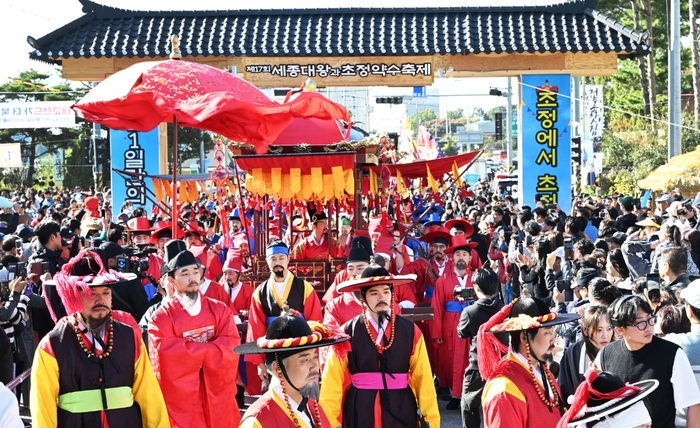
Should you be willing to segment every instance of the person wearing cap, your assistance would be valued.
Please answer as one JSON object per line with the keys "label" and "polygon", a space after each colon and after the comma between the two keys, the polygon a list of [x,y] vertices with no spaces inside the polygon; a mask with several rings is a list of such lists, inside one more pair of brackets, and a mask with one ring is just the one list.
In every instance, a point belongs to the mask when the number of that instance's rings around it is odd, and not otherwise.
{"label": "person wearing cap", "polygon": [[284,312],[271,323],[265,335],[257,340],[235,347],[234,352],[245,355],[261,355],[264,359],[266,368],[271,376],[270,386],[264,395],[251,405],[243,416],[240,427],[245,428],[327,427],[333,426],[319,402],[319,384],[321,376],[318,355],[318,349],[332,345],[340,355],[345,355],[349,350],[346,335],[314,321],[307,321],[299,314],[286,308]]}
{"label": "person wearing cap", "polygon": [[350,338],[351,352],[346,355],[339,355],[334,348],[329,353],[324,370],[320,402],[331,422],[331,426],[352,428],[367,427],[414,427],[418,425],[420,414],[431,427],[440,427],[440,416],[424,339],[420,329],[412,322],[398,315],[392,308],[395,301],[394,288],[407,284],[416,279],[414,275],[391,276],[385,269],[378,267],[368,267],[362,274],[362,278],[347,281],[339,285],[338,290],[344,293],[359,292],[363,310],[362,314],[357,316],[343,326],[344,331]]}
{"label": "person wearing cap", "polygon": [[[471,250],[471,260],[469,266],[469,268],[473,271],[482,267],[483,263],[479,249],[480,241],[483,243],[484,247],[488,246],[484,239],[474,239],[478,238],[474,232],[474,227],[469,222],[464,219],[453,219],[446,222],[444,226],[450,233],[454,237],[458,235],[464,235],[470,242],[474,242],[474,245]],[[485,249],[484,252],[487,255],[486,260],[488,260],[489,249]]]}
{"label": "person wearing cap", "polygon": [[641,296],[626,295],[619,298],[608,308],[608,318],[620,340],[615,341],[606,346],[599,352],[595,363],[601,370],[613,373],[620,377],[623,381],[632,383],[650,379],[659,380],[659,387],[645,399],[645,404],[651,415],[653,427],[670,428],[675,427],[676,410],[681,411],[687,408],[687,427],[700,427],[700,391],[687,356],[678,345],[654,335],[654,326],[658,320],[648,302]]}
{"label": "person wearing cap", "polygon": [[236,400],[239,357],[231,351],[241,343],[231,310],[227,305],[204,296],[199,290],[201,278],[201,266],[198,260],[185,246],[182,241],[174,240],[165,245],[167,260],[164,282],[168,297],[154,314],[148,326],[149,350],[156,375],[161,386],[173,428],[198,427],[212,428],[237,426],[241,419]]}
{"label": "person wearing cap", "polygon": [[227,257],[224,264],[222,277],[224,280],[223,286],[230,299],[230,306],[236,319],[237,324],[242,322],[241,317],[247,319],[253,292],[253,288],[248,284],[240,281],[240,275],[242,268],[242,262],[239,248],[230,248],[227,253]]}
{"label": "person wearing cap", "polygon": [[332,257],[338,257],[341,252],[340,247],[338,242],[334,240],[331,243],[331,249],[329,255],[329,245],[327,241],[328,219],[324,211],[312,213],[310,217],[311,229],[311,234],[303,239],[295,245],[290,255],[290,259],[313,260],[311,259],[322,260],[328,260]]}
{"label": "person wearing cap", "polygon": [[[482,397],[485,427],[555,428],[564,411],[567,404],[562,398],[557,383],[546,362],[552,359],[556,336],[554,329],[556,325],[577,320],[581,315],[552,313],[542,300],[535,298],[518,299],[506,306],[479,328],[477,339],[477,350],[479,357],[479,370],[483,379],[487,380]],[[503,345],[493,333],[510,333],[510,348]]]}
{"label": "person wearing cap", "polygon": [[[358,293],[340,293],[335,289],[337,296],[327,302],[324,308],[324,315],[323,324],[329,326],[334,326],[338,328],[362,313],[362,308]],[[359,278],[364,270],[370,267],[373,261],[373,255],[370,240],[366,237],[360,236],[353,239],[346,262],[346,270],[348,274],[345,280],[354,279]],[[402,307],[415,307],[417,303],[409,285],[397,287],[395,288],[397,309],[398,311]]]}
{"label": "person wearing cap", "polygon": [[[207,280],[213,281],[217,281],[222,273],[222,263],[218,256],[217,248],[221,250],[220,245],[214,244],[211,246],[204,242],[208,232],[204,228],[201,222],[192,221],[187,224],[188,228],[185,233],[185,242],[189,250],[199,258],[201,263],[204,268],[204,275]],[[206,287],[202,291],[206,294]]]}
{"label": "person wearing cap", "polygon": [[440,226],[434,225],[426,228],[426,234],[419,239],[430,246],[431,252],[431,256],[429,260],[419,258],[405,265],[402,257],[394,257],[396,272],[402,274],[413,274],[417,275],[417,279],[413,286],[416,299],[418,302],[431,301],[434,291],[434,285],[439,277],[446,271],[451,271],[453,267],[451,261],[445,254],[445,250],[448,246],[452,237],[446,229]]}
{"label": "person wearing cap", "polygon": [[[246,342],[254,342],[265,335],[265,331],[272,321],[280,315],[285,306],[298,311],[308,321],[322,321],[321,303],[315,289],[305,280],[294,275],[287,269],[289,262],[289,250],[284,242],[280,240],[274,240],[267,245],[266,252],[266,259],[271,276],[254,290],[249,311],[249,322]],[[246,362],[257,363],[259,376],[265,381],[270,377],[262,356],[251,355],[246,357]]]}
{"label": "person wearing cap", "polygon": [[628,236],[627,240],[621,247],[625,261],[633,278],[637,278],[650,272],[651,268],[651,263],[650,256],[651,250],[656,249],[660,243],[659,238],[659,231],[661,227],[662,219],[658,216],[654,215],[636,223],[636,225],[645,228]]}
{"label": "person wearing cap", "polygon": [[448,410],[459,409],[464,370],[468,366],[469,340],[464,340],[457,335],[457,328],[462,311],[468,306],[475,301],[476,295],[472,294],[469,298],[464,298],[464,293],[474,293],[474,288],[471,281],[472,271],[469,267],[475,243],[467,242],[466,235],[458,235],[452,238],[452,245],[445,250],[445,254],[451,259],[452,270],[445,270],[436,283],[431,306],[434,310],[434,319],[429,324],[430,336],[438,349],[440,373],[444,379],[440,379],[441,386],[449,387],[452,392],[451,399],[447,406]]}
{"label": "person wearing cap", "polygon": [[667,211],[674,199],[671,195],[664,193],[659,195],[656,199],[656,207],[655,214],[660,216],[663,218],[668,218],[668,213]]}
{"label": "person wearing cap", "polygon": [[646,428],[651,427],[651,417],[642,400],[654,391],[658,386],[659,382],[653,379],[639,382],[631,385],[624,382],[620,377],[608,372],[600,372],[594,367],[585,373],[584,380],[577,389],[570,407],[559,422],[556,428]]}
{"label": "person wearing cap", "polygon": [[107,269],[103,264],[101,255],[92,251],[84,250],[74,258],[51,280],[69,315],[60,319],[53,330],[39,342],[32,366],[30,404],[33,427],[107,427],[111,428],[154,427],[169,427],[167,412],[163,396],[138,329],[119,321],[111,308],[111,287],[129,277]]}
{"label": "person wearing cap", "polygon": [[[166,243],[173,239],[179,239],[183,237],[180,233],[176,234],[179,236],[173,236],[172,229],[172,221],[165,221],[161,220],[156,222],[153,226],[150,239],[150,243],[158,248],[158,254],[162,259],[164,256],[164,247]],[[178,232],[182,232],[178,228]]]}
{"label": "person wearing cap", "polygon": [[[372,264],[374,255],[372,242],[369,237],[360,235],[353,238],[350,244],[346,261],[345,268],[337,274],[322,299],[326,304],[324,318],[324,324],[329,321],[328,316],[332,319],[337,319],[335,311],[336,304],[331,305],[332,311],[330,315],[328,313],[330,302],[340,297],[348,297],[344,294],[337,291],[337,285],[349,279],[359,277],[366,268]],[[344,324],[336,322],[337,326]],[[350,316],[350,319],[358,314]]]}
{"label": "person wearing cap", "polygon": [[619,204],[623,215],[618,216],[615,220],[615,227],[618,231],[626,233],[629,229],[629,228],[634,226],[637,221],[636,215],[634,213],[635,209],[634,200],[631,196],[625,196],[619,199]]}

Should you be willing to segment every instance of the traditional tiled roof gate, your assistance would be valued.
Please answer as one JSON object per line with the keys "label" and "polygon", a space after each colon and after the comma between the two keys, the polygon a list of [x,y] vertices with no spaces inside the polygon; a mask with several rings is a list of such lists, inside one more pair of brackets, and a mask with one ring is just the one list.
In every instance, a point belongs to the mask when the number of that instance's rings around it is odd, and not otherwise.
{"label": "traditional tiled roof gate", "polygon": [[[581,0],[549,6],[500,7],[421,8],[246,10],[219,11],[133,11],[100,5],[88,0],[80,0],[85,15],[38,39],[27,38],[34,50],[29,54],[32,59],[63,65],[64,78],[79,80],[99,80],[136,62],[167,58],[170,48],[169,35],[180,35],[180,48],[185,59],[223,67],[236,66],[239,73],[248,72],[251,64],[278,64],[281,59],[303,65],[330,63],[336,64],[357,62],[359,58],[369,64],[410,62],[430,64],[430,81],[441,69],[450,71],[452,77],[496,75],[516,75],[528,73],[568,73],[574,75],[604,75],[616,72],[617,58],[647,54],[646,33],[638,33],[595,10],[596,0]],[[362,84],[356,79],[338,79],[338,85]]]}

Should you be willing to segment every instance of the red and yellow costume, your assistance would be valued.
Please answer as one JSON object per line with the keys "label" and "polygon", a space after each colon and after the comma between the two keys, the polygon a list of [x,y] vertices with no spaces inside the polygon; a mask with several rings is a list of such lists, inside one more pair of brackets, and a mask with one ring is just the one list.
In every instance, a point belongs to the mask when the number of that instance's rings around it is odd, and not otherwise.
{"label": "red and yellow costume", "polygon": [[[378,335],[377,329],[370,323],[366,324],[364,313],[346,324],[344,330],[351,338],[352,351],[345,358],[339,359],[334,350],[330,352],[324,370],[320,401],[333,426],[387,428],[417,426],[416,406],[421,409],[426,420],[433,427],[440,427],[440,417],[423,335],[415,324],[399,316],[388,326],[384,334],[384,343],[389,343],[392,330],[394,343],[391,347],[381,352],[374,345]],[[361,385],[360,377],[369,378],[374,385]],[[390,384],[385,388],[382,384],[382,375]]]}
{"label": "red and yellow costume", "polygon": [[[244,415],[240,425],[241,428],[297,428],[290,415],[283,398],[280,395],[276,388],[271,388],[266,393],[250,406]],[[318,409],[322,427],[331,427],[333,426],[320,406],[316,403],[313,407]],[[297,416],[297,421],[302,428],[312,428],[301,418]]]}
{"label": "red and yellow costume", "polygon": [[[31,407],[33,427],[63,427],[70,428],[78,426],[120,428],[147,427],[170,428],[164,399],[154,373],[139,330],[115,320],[113,322],[113,347],[109,356],[104,357],[99,365],[89,361],[83,348],[93,352],[92,343],[84,333],[77,333],[74,329],[76,314],[61,319],[51,332],[42,339],[36,351],[32,369]],[[69,407],[78,404],[90,406],[96,401],[101,409],[103,403],[100,392],[103,385],[107,393],[126,391],[127,397],[131,394],[131,405],[122,404],[113,409],[111,402],[108,410],[87,411]],[[106,330],[102,341],[108,343],[108,335]],[[104,349],[97,349],[94,354],[103,355]],[[103,380],[102,385],[98,384],[98,378]],[[93,392],[93,396],[85,396]]]}
{"label": "red and yellow costume", "polygon": [[468,366],[470,341],[466,339],[458,338],[457,330],[462,310],[469,304],[461,302],[453,296],[454,288],[458,285],[468,288],[473,288],[471,280],[472,270],[467,270],[463,279],[458,276],[456,269],[445,271],[436,283],[435,290],[431,304],[434,310],[434,320],[428,323],[430,331],[430,335],[433,339],[442,339],[442,344],[432,343],[439,348],[438,356],[439,362],[437,366],[439,370],[437,374],[440,379],[441,386],[449,386],[452,390],[452,397],[457,398],[461,397],[462,385],[466,368]]}
{"label": "red and yellow costume", "polygon": [[240,339],[231,311],[227,305],[205,297],[200,292],[201,309],[197,315],[190,315],[176,298],[169,298],[154,314],[148,329],[150,355],[156,375],[163,391],[173,428],[207,427],[212,428],[238,426],[240,415],[235,399],[238,361],[240,357],[232,352],[233,348],[240,344]]}
{"label": "red and yellow costume", "polygon": [[[510,351],[506,358],[500,362],[498,375],[486,383],[482,397],[482,403],[484,415],[484,427],[489,428],[509,427],[514,428],[555,428],[561,416],[559,408],[549,408],[539,397],[537,391],[533,386],[533,376],[527,367]],[[557,396],[559,394],[558,387],[555,382]],[[539,374],[536,381],[541,383]]]}

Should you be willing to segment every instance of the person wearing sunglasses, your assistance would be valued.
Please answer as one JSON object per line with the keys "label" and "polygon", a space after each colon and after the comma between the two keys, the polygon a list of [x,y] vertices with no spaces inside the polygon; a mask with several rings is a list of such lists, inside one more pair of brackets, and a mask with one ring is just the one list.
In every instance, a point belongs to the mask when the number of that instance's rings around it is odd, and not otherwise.
{"label": "person wearing sunglasses", "polygon": [[608,310],[608,318],[620,340],[611,343],[600,350],[596,359],[596,366],[601,370],[613,373],[629,383],[652,379],[659,380],[659,387],[644,400],[652,419],[652,426],[673,428],[675,425],[676,411],[687,411],[687,427],[700,426],[700,391],[687,356],[678,345],[654,335],[654,326],[658,320],[648,302],[641,296],[626,295],[615,300]]}

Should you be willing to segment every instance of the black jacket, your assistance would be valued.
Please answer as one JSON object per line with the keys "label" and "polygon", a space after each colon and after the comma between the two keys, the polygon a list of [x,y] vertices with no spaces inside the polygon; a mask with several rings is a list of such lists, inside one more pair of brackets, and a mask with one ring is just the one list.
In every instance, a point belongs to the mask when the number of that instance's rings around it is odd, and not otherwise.
{"label": "black jacket", "polygon": [[[27,271],[32,272],[31,268],[34,263],[48,263],[48,271],[53,276],[59,271],[63,264],[60,257],[62,250],[50,250],[40,244],[28,260]],[[53,329],[54,323],[47,308],[32,308],[32,321],[34,330],[38,332],[42,336]],[[66,315],[66,311],[54,287],[48,285],[45,289],[46,294],[44,297],[47,304],[50,304],[58,320]],[[42,289],[41,284],[36,283],[34,288],[34,292],[40,294]]]}
{"label": "black jacket", "polygon": [[621,232],[626,233],[629,227],[635,226],[638,218],[633,213],[629,213],[618,217],[615,222],[615,228]]}
{"label": "black jacket", "polygon": [[[570,346],[564,351],[564,354],[560,363],[560,369],[558,379],[562,398],[567,402],[568,397],[574,394],[577,388],[584,380],[584,373],[579,373],[579,369],[581,354],[585,342],[582,340]],[[585,372],[587,367],[583,367]]]}
{"label": "black jacket", "polygon": [[[468,369],[474,369],[478,370],[476,337],[480,326],[485,323],[505,305],[497,296],[491,299],[481,299],[470,305],[462,311],[457,329],[459,337],[464,339],[471,338],[469,362]],[[507,335],[499,334],[497,338],[506,345],[508,342]]]}

